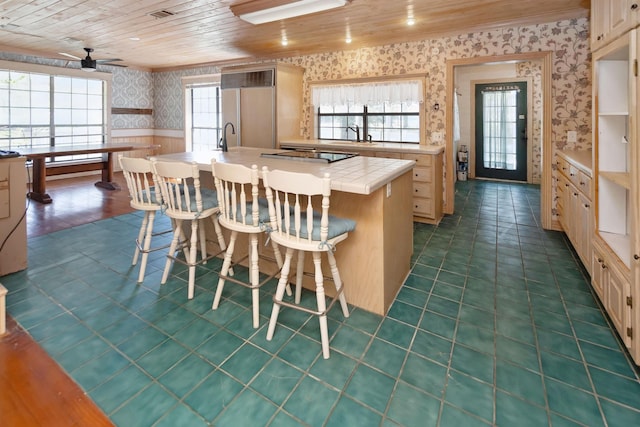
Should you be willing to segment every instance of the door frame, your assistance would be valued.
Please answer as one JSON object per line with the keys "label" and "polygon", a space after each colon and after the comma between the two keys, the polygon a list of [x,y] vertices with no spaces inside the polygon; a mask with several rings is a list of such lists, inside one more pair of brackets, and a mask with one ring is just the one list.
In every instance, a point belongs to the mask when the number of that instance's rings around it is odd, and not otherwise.
{"label": "door frame", "polygon": [[[553,229],[552,207],[553,201],[552,172],[551,167],[553,156],[552,133],[552,102],[551,98],[552,88],[552,51],[542,51],[519,54],[514,54],[495,56],[489,56],[447,60],[446,81],[446,100],[453,100],[455,95],[455,66],[476,65],[490,63],[498,63],[510,61],[540,61],[542,66],[541,87],[543,99],[542,138],[542,158],[541,167],[542,171],[541,186],[541,210],[540,215],[543,229]],[[454,107],[453,102],[447,102],[445,118],[445,197],[443,208],[445,214],[454,214],[455,172],[455,158],[453,136],[453,121]]]}
{"label": "door frame", "polygon": [[532,183],[533,179],[533,146],[532,142],[533,118],[533,105],[532,101],[533,91],[533,81],[531,77],[517,77],[513,78],[471,80],[472,89],[470,93],[475,98],[471,100],[471,117],[470,122],[471,130],[470,135],[471,139],[469,143],[469,177],[475,178],[475,161],[476,151],[475,153],[476,141],[475,133],[476,123],[475,86],[478,84],[490,84],[508,82],[523,82],[527,84],[527,142],[527,150],[526,154],[527,174],[526,183]]}

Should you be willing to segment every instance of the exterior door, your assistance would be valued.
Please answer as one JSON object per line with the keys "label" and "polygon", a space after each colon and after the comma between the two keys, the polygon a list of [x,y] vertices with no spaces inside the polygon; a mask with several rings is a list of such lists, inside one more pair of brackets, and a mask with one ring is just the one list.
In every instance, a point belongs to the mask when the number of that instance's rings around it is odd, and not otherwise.
{"label": "exterior door", "polygon": [[475,139],[476,143],[475,158],[475,176],[481,178],[488,178],[519,181],[527,181],[527,82],[502,82],[496,83],[475,85],[476,120]]}

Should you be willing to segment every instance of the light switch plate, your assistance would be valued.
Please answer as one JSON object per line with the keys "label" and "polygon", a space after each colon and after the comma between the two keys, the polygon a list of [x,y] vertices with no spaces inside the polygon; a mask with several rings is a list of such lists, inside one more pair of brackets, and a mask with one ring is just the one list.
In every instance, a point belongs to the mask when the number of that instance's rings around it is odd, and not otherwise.
{"label": "light switch plate", "polygon": [[567,142],[569,142],[573,143],[577,142],[577,132],[575,131],[568,131],[567,134]]}

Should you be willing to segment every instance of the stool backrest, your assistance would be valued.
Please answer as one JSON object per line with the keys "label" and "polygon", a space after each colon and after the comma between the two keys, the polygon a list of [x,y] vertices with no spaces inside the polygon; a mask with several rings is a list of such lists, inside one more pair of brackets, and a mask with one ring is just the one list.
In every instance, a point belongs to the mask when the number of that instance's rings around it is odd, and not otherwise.
{"label": "stool backrest", "polygon": [[[165,212],[169,215],[182,216],[186,218],[193,217],[208,207],[204,205],[200,185],[199,170],[198,166],[195,162],[163,161],[152,159],[152,166],[156,182],[161,191]],[[215,203],[217,207],[217,199]]]}
{"label": "stool backrest", "polygon": [[269,207],[272,228],[280,236],[298,241],[317,242],[325,242],[328,236],[331,183],[329,174],[325,174],[322,178],[310,174],[276,170],[270,171],[264,166],[262,175]]}
{"label": "stool backrest", "polygon": [[121,168],[128,188],[131,201],[130,202],[131,207],[141,210],[158,210],[162,202],[162,197],[159,190],[155,185],[151,162],[150,160],[143,158],[131,158],[120,155],[118,159]]}
{"label": "stool backrest", "polygon": [[[212,159],[212,171],[216,187],[220,214],[219,220],[223,223],[236,223],[258,227],[260,223],[259,188],[259,171],[257,165],[253,165],[249,168],[243,165],[235,164],[219,163]],[[250,201],[250,211],[247,210],[248,201]]]}

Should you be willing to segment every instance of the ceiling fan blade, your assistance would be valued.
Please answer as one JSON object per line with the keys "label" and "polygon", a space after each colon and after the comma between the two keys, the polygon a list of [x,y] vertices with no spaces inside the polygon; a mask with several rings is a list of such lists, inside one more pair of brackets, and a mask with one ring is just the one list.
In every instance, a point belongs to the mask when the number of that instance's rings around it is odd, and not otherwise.
{"label": "ceiling fan blade", "polygon": [[127,68],[128,66],[123,64],[111,63],[100,62],[101,65],[103,65],[119,67]]}
{"label": "ceiling fan blade", "polygon": [[59,52],[60,55],[77,60],[80,60],[83,59],[74,55],[63,52]]}
{"label": "ceiling fan blade", "polygon": [[114,58],[112,59],[101,59],[95,60],[99,63],[103,63],[101,64],[112,62],[118,62],[123,60],[118,58]]}

